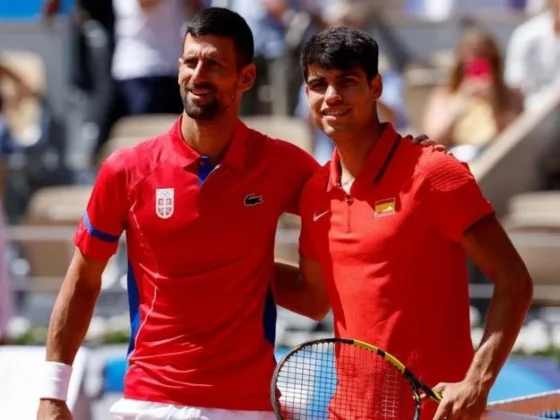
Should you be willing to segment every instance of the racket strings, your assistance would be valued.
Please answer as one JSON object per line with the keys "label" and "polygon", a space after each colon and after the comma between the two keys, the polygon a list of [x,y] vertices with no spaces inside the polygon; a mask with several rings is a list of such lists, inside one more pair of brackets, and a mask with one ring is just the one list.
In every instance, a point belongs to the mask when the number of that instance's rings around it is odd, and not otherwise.
{"label": "racket strings", "polygon": [[411,385],[403,375],[392,365],[380,356],[366,349],[345,343],[328,342],[315,344],[304,348],[292,355],[285,363],[278,375],[277,386],[280,392],[279,402],[284,420],[413,420],[416,408]]}

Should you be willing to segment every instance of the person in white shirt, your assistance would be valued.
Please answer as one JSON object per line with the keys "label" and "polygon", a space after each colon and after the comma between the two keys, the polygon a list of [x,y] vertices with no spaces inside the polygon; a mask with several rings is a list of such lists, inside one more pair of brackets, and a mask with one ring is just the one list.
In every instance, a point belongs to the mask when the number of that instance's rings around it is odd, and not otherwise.
{"label": "person in white shirt", "polygon": [[548,0],[548,9],[525,22],[515,29],[510,39],[506,55],[505,70],[505,79],[508,84],[521,90],[525,97],[525,108],[534,109],[543,103],[543,99],[552,92],[554,84],[560,81],[560,0]]}
{"label": "person in white shirt", "polygon": [[125,106],[125,114],[130,115],[160,113],[180,114],[183,108],[177,88],[177,74],[178,58],[182,52],[183,28],[190,15],[202,9],[203,0],[113,0],[115,19],[116,44],[112,66],[112,75],[117,84]]}

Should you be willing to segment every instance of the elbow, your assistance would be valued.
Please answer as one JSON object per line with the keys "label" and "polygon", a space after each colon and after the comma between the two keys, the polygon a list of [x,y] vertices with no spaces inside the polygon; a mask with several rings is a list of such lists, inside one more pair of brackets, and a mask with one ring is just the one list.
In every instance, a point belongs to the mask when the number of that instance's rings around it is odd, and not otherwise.
{"label": "elbow", "polygon": [[331,309],[331,307],[328,301],[329,300],[326,300],[315,306],[308,316],[312,319],[316,321],[322,321],[329,313]]}
{"label": "elbow", "polygon": [[518,285],[518,294],[520,299],[528,306],[532,303],[533,297],[533,281],[531,276],[527,268],[523,262],[521,262],[521,267],[517,272],[519,273],[517,281],[514,283]]}
{"label": "elbow", "polygon": [[524,308],[525,312],[528,312],[533,300],[533,282],[531,277],[529,273],[525,270],[520,270],[519,274],[514,278],[510,278],[508,290],[510,299],[515,300],[516,306],[520,308]]}

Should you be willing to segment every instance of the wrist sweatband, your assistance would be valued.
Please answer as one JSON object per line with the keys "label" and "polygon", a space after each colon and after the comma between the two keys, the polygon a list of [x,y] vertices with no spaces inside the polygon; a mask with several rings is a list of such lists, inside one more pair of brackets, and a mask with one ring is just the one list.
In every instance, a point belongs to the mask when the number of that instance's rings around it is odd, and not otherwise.
{"label": "wrist sweatband", "polygon": [[46,361],[43,366],[42,373],[40,378],[39,393],[39,399],[52,399],[66,401],[67,397],[70,380],[72,372],[72,366],[63,363]]}

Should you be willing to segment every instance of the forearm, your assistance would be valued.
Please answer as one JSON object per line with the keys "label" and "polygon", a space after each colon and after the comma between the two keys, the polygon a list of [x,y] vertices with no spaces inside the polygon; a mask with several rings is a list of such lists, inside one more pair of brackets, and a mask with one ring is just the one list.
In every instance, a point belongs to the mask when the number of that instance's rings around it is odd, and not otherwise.
{"label": "forearm", "polygon": [[47,341],[47,360],[59,362],[72,365],[78,350],[84,339],[92,317],[95,304],[101,288],[90,283],[75,281],[65,281],[55,303],[51,317]]}
{"label": "forearm", "polygon": [[496,288],[489,308],[485,330],[479,348],[476,352],[465,379],[474,381],[487,391],[492,387],[500,371],[508,358],[522,326],[532,300],[532,280],[528,277],[521,280],[512,279],[501,284],[517,285],[516,289],[500,290]]}
{"label": "forearm", "polygon": [[277,261],[275,264],[275,277],[273,285],[273,292],[276,303],[286,309],[299,314],[313,319],[320,320],[324,318],[330,309],[323,285],[317,284],[313,285],[302,278],[299,268],[295,265],[287,262]]}

